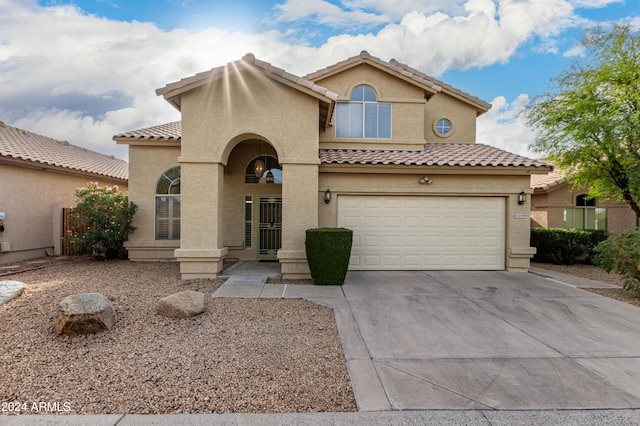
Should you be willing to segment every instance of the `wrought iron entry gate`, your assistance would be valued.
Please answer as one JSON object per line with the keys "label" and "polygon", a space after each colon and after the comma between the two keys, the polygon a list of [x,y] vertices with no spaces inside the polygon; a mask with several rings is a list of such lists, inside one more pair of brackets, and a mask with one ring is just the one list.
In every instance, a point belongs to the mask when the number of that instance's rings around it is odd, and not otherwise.
{"label": "wrought iron entry gate", "polygon": [[277,260],[277,250],[281,248],[282,234],[282,197],[260,197],[259,202],[259,243],[258,260]]}

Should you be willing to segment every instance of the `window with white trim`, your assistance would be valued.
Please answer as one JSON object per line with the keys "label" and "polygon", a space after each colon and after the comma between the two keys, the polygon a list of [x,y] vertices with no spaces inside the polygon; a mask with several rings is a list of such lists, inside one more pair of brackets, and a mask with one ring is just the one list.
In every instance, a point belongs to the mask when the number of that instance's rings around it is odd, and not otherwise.
{"label": "window with white trim", "polygon": [[155,205],[155,240],[180,240],[180,165],[164,172],[159,179],[156,186]]}
{"label": "window with white trim", "polygon": [[596,207],[598,201],[594,198],[587,198],[587,194],[584,194],[576,196],[576,206],[565,208],[564,213],[564,228],[603,230],[607,230],[607,209]]}
{"label": "window with white trim", "polygon": [[377,97],[374,91],[371,87],[364,85],[359,85],[352,92],[350,102],[338,102],[336,106],[336,138],[391,139],[391,104],[378,102]]}

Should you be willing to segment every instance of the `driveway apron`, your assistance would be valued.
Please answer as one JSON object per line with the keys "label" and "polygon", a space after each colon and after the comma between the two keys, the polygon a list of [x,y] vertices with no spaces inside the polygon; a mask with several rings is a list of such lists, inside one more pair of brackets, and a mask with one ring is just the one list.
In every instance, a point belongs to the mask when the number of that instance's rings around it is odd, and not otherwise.
{"label": "driveway apron", "polygon": [[502,410],[597,409],[640,408],[640,308],[636,307],[531,274],[502,272],[444,271],[410,272],[363,272],[351,271],[343,288],[347,307],[335,310],[359,407],[362,411],[433,409],[498,409]]}

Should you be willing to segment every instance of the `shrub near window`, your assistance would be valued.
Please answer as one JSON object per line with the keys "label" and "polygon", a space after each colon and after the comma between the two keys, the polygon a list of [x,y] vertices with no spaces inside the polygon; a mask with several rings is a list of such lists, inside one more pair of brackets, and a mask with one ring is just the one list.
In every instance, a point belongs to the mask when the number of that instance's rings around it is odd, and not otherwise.
{"label": "shrub near window", "polygon": [[306,230],[305,248],[311,275],[313,282],[317,285],[326,284],[343,285],[348,268],[352,244],[353,235],[353,231],[345,228],[316,228]]}
{"label": "shrub near window", "polygon": [[632,232],[612,235],[608,240],[600,243],[595,249],[596,253],[594,260],[595,264],[608,272],[614,272],[623,276],[625,280],[624,288],[640,295],[640,228]]}
{"label": "shrub near window", "polygon": [[556,264],[573,264],[579,262],[591,263],[594,255],[594,248],[602,241],[606,240],[608,233],[602,230],[588,230],[556,228],[531,228],[531,246],[536,247],[537,252],[533,259],[536,262]]}
{"label": "shrub near window", "polygon": [[91,254],[97,257],[109,259],[120,258],[126,258],[126,251],[123,244],[127,239],[129,234],[135,230],[131,223],[137,207],[134,203],[128,201],[128,195],[120,191],[117,186],[109,187],[101,186],[93,181],[85,187],[76,189],[77,205],[72,214],[79,225],[75,233],[65,236],[66,242],[82,247],[82,254]]}

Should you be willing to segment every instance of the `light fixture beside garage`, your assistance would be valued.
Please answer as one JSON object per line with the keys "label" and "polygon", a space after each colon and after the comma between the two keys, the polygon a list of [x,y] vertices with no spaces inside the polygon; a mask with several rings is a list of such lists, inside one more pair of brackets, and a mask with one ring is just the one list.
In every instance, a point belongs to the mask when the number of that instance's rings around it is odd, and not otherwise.
{"label": "light fixture beside garage", "polygon": [[424,176],[420,178],[418,182],[422,185],[431,185],[433,182],[434,181],[430,178],[426,176]]}
{"label": "light fixture beside garage", "polygon": [[526,201],[526,195],[524,191],[521,191],[518,196],[518,203],[519,205],[523,205]]}
{"label": "light fixture beside garage", "polygon": [[332,196],[331,190],[327,189],[324,194],[324,202],[327,204],[329,204],[331,200]]}

